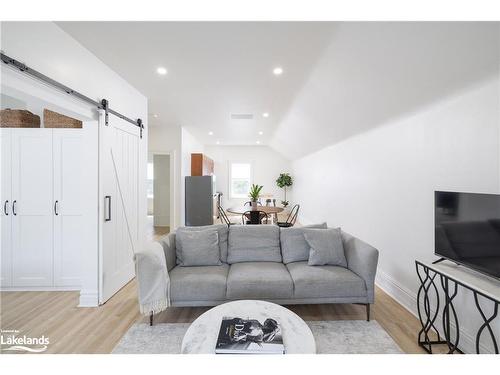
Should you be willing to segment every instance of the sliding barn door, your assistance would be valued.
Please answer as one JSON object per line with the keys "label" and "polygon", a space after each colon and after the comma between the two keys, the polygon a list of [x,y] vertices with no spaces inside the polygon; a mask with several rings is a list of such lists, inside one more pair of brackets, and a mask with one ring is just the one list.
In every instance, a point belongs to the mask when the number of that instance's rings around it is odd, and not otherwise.
{"label": "sliding barn door", "polygon": [[100,304],[104,303],[135,276],[133,258],[134,252],[138,245],[139,223],[139,151],[140,135],[139,128],[113,115],[109,115],[108,125],[104,125],[104,116],[100,122],[100,140],[101,144],[100,161],[101,193],[101,206],[100,281]]}

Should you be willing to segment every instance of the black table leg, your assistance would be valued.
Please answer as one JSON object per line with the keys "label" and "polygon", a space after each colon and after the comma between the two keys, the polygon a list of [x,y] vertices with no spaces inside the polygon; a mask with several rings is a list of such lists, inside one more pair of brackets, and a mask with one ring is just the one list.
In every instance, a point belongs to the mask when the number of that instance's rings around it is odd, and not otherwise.
{"label": "black table leg", "polygon": [[[418,264],[416,266],[417,274],[421,283],[417,295],[417,309],[420,322],[422,327],[418,334],[418,344],[429,353],[432,354],[432,344],[443,344],[448,342],[443,340],[442,340],[438,331],[435,326],[435,322],[439,311],[440,302],[438,290],[434,280],[438,273],[431,275],[427,267],[423,267],[423,273],[425,277],[422,276]],[[436,300],[436,309],[433,315],[432,313],[430,303],[430,290],[433,290]],[[437,335],[437,340],[430,340],[429,333],[433,328]]]}
{"label": "black table leg", "polygon": [[[445,296],[445,302],[443,310],[443,329],[446,340],[449,350],[448,354],[452,354],[456,351],[462,352],[458,348],[460,334],[458,317],[456,311],[452,302],[456,296],[458,292],[458,288],[457,283],[454,283],[454,287],[453,294],[450,295],[449,279],[441,275],[440,277],[444,292]],[[456,330],[456,334],[454,343],[452,343],[451,335],[450,312],[452,312]]]}
{"label": "black table leg", "polygon": [[494,301],[494,310],[493,314],[490,318],[486,318],[486,316],[483,311],[480,305],[477,292],[474,291],[474,297],[476,305],[484,322],[479,329],[476,336],[476,350],[477,354],[480,354],[480,338],[484,329],[487,328],[492,340],[494,347],[495,353],[499,355],[498,343],[497,345],[496,339],[490,324],[496,317],[498,313],[498,303]]}

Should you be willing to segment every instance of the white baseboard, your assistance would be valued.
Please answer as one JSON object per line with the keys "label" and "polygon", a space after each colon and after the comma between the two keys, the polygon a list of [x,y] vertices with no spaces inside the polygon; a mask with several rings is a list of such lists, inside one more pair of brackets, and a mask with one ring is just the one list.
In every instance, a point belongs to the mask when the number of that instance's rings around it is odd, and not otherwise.
{"label": "white baseboard", "polygon": [[80,287],[73,286],[61,287],[43,287],[39,286],[41,287],[4,287],[0,288],[1,293],[2,292],[20,292],[41,291],[55,291],[53,292],[62,291],[79,291]]}
{"label": "white baseboard", "polygon": [[[376,277],[375,284],[400,304],[418,319],[417,302],[416,293],[413,292],[400,285],[396,280],[382,270],[378,269]],[[461,328],[460,333],[459,349],[466,353],[476,353],[475,335],[462,329]],[[436,319],[436,326],[442,336],[443,333],[441,327],[442,317],[442,312],[440,311]],[[493,354],[492,348],[489,348],[480,343],[480,349],[481,353],[489,354]],[[455,337],[456,332],[456,328],[453,322],[450,322],[451,327],[452,337]],[[431,312],[434,313],[435,309]]]}
{"label": "white baseboard", "polygon": [[99,303],[98,292],[93,290],[89,290],[85,291],[83,289],[80,293],[80,298],[78,307],[98,307]]}

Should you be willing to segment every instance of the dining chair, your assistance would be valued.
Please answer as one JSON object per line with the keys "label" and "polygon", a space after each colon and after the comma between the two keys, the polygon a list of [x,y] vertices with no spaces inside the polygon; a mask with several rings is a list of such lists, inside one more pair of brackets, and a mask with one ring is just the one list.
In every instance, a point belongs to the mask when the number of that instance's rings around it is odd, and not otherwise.
{"label": "dining chair", "polygon": [[[273,222],[277,223],[278,221],[278,213],[274,212],[276,213],[273,213]],[[272,199],[273,207],[276,207],[276,199]]]}
{"label": "dining chair", "polygon": [[238,225],[238,223],[232,222],[231,221],[227,215],[225,211],[221,205],[218,205],[218,211],[222,222],[228,226],[228,227],[232,225]]}
{"label": "dining chair", "polygon": [[268,223],[269,216],[266,212],[257,210],[250,210],[252,211],[247,211],[242,214],[242,220],[243,224],[250,225],[261,224],[264,219],[266,220],[266,223]]}
{"label": "dining chair", "polygon": [[293,227],[297,219],[298,214],[300,207],[299,203],[298,205],[297,203],[292,209],[289,214],[285,222],[277,222],[277,225],[280,227]]}

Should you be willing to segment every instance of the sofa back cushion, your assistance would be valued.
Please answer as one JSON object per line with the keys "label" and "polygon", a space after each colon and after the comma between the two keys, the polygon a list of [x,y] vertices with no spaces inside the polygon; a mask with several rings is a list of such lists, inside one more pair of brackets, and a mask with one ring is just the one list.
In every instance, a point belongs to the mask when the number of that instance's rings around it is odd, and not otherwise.
{"label": "sofa back cushion", "polygon": [[246,225],[244,226],[231,226],[229,229],[228,252],[227,262],[230,264],[242,262],[281,262],[282,260],[280,249],[279,231],[279,227],[272,225]]}
{"label": "sofa back cushion", "polygon": [[176,243],[180,250],[177,258],[180,262],[180,266],[190,267],[193,266],[216,266],[221,265],[218,232],[214,227],[197,231],[181,231],[177,234]]}
{"label": "sofa back cushion", "polygon": [[289,263],[301,261],[307,261],[309,257],[310,246],[306,241],[304,237],[304,233],[303,229],[309,228],[318,229],[327,229],[327,223],[321,223],[323,224],[318,224],[301,227],[281,228],[280,233],[281,248],[283,259],[283,263],[287,264]]}
{"label": "sofa back cushion", "polygon": [[[199,226],[187,227],[179,227],[176,231],[177,234],[184,231],[198,231],[212,228],[217,230],[218,234],[219,247],[220,253],[220,257],[221,261],[225,263],[227,262],[228,248],[228,229],[227,225],[223,224],[218,224],[216,225]],[[181,262],[180,260],[182,248],[182,244],[176,244],[176,264],[180,264]]]}

